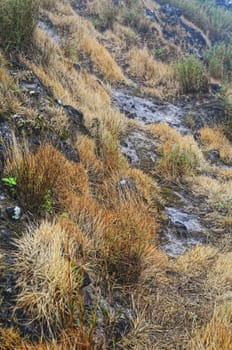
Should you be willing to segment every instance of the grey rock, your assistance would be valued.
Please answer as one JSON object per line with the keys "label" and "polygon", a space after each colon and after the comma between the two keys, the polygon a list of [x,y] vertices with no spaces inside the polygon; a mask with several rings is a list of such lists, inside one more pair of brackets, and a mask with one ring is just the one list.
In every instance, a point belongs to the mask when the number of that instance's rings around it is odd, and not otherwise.
{"label": "grey rock", "polygon": [[23,211],[21,207],[17,206],[12,206],[14,207],[10,207],[6,208],[6,212],[8,216],[11,220],[20,220],[21,216],[22,218]]}

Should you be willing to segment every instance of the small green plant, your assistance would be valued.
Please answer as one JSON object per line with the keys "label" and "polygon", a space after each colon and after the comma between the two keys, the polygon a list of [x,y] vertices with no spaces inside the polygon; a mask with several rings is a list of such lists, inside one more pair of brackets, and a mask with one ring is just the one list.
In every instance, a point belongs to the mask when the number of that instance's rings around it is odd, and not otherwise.
{"label": "small green plant", "polygon": [[68,213],[65,211],[61,213],[60,216],[62,218],[67,219],[68,217]]}
{"label": "small green plant", "polygon": [[204,65],[203,64],[200,60],[192,56],[188,56],[180,59],[174,64],[174,68],[175,74],[180,86],[180,89],[181,93],[197,93],[205,91],[208,83],[206,78]]}
{"label": "small green plant", "polygon": [[17,184],[17,180],[16,177],[4,177],[6,178],[2,178],[2,181],[4,185],[5,186],[10,190],[11,194],[13,194],[14,196],[15,192],[15,188]]}
{"label": "small green plant", "polygon": [[197,161],[196,156],[192,151],[191,147],[188,148],[182,147],[178,144],[170,144],[167,142],[163,147],[161,161],[160,159],[159,167],[161,172],[166,174],[172,178],[181,178],[187,175],[191,175],[197,167]]}
{"label": "small green plant", "polygon": [[187,127],[191,129],[195,126],[195,123],[192,115],[191,114],[187,114],[185,122]]}
{"label": "small green plant", "polygon": [[165,56],[165,51],[161,48],[155,48],[153,51],[154,56],[158,58],[161,58]]}
{"label": "small green plant", "polygon": [[52,194],[51,190],[48,190],[44,197],[44,201],[42,205],[42,209],[44,209],[48,214],[52,214],[53,212],[53,207]]}
{"label": "small green plant", "polygon": [[232,201],[224,201],[226,202],[220,201],[222,202],[218,202],[215,204],[215,208],[220,211],[221,210],[230,210],[232,207]]}
{"label": "small green plant", "polygon": [[192,318],[192,323],[193,327],[197,327],[198,323],[198,318],[196,314],[197,313],[192,312],[191,316]]}

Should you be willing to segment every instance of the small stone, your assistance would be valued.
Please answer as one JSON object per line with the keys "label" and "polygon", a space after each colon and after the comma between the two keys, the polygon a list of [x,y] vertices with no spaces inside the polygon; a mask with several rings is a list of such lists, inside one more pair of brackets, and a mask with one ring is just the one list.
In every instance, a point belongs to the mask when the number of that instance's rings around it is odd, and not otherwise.
{"label": "small stone", "polygon": [[86,287],[90,285],[92,283],[91,279],[89,275],[86,271],[84,271],[83,276],[83,283],[82,287]]}
{"label": "small stone", "polygon": [[13,206],[15,207],[10,207],[6,208],[6,212],[9,218],[13,220],[19,220],[21,217],[23,212],[21,207],[17,206]]}
{"label": "small stone", "polygon": [[117,321],[114,326],[114,336],[116,340],[119,340],[124,336],[129,333],[130,329],[131,329],[131,325],[129,320],[123,317],[120,317]]}
{"label": "small stone", "polygon": [[58,105],[62,106],[63,105],[61,100],[59,99],[55,99],[54,102]]}

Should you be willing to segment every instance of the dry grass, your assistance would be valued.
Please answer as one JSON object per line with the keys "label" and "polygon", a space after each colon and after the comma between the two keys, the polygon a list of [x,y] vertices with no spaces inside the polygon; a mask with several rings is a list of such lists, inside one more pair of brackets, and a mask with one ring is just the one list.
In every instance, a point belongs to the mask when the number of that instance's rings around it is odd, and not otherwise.
{"label": "dry grass", "polygon": [[198,331],[196,335],[192,340],[189,345],[189,350],[197,349],[198,350],[226,350],[224,349],[231,350],[232,348],[232,331],[231,333],[232,325],[232,304],[228,303],[222,307],[215,308],[215,312],[213,317],[211,321],[204,327],[199,331]]}
{"label": "dry grass", "polygon": [[71,37],[73,41],[77,43],[78,50],[82,51],[90,57],[91,61],[95,63],[98,71],[102,74],[104,80],[114,83],[121,82],[125,82],[126,80],[120,68],[113,59],[108,51],[98,42],[97,38],[97,34],[94,28],[89,21],[87,21],[79,16],[72,9],[67,3],[64,10],[65,14],[61,17],[50,13],[49,16],[53,23],[62,33],[64,35]]}
{"label": "dry grass", "polygon": [[148,214],[145,208],[141,202],[140,205],[123,204],[118,210],[108,212],[106,211],[103,218],[104,228],[102,240],[100,244],[100,255],[104,265],[106,262],[108,273],[123,283],[133,283],[137,281],[143,269],[142,262],[143,257],[148,246],[153,244],[157,225],[153,218]]}
{"label": "dry grass", "polygon": [[93,328],[87,329],[80,327],[76,327],[64,332],[63,331],[59,341],[55,340],[48,342],[31,343],[31,342],[27,340],[23,340],[18,332],[12,328],[4,329],[0,329],[0,341],[1,339],[0,348],[2,350],[75,350],[91,350],[95,349],[93,337]]}
{"label": "dry grass", "polygon": [[220,158],[225,162],[227,163],[231,163],[232,161],[232,145],[223,133],[223,132],[218,129],[208,128],[210,127],[205,127],[200,130],[201,141],[203,145],[203,150],[207,152],[212,150],[216,150],[219,151]]}
{"label": "dry grass", "polygon": [[20,146],[16,142],[10,151],[5,171],[6,176],[12,176],[16,178],[17,183],[15,190],[17,197],[25,208],[28,211],[38,215],[42,210],[50,214],[52,213],[54,209],[62,208],[62,204],[70,192],[74,192],[77,196],[88,192],[88,182],[84,168],[79,164],[72,163],[65,159],[61,152],[58,151],[50,145],[42,145],[35,154],[29,153],[29,152],[26,146]]}
{"label": "dry grass", "polygon": [[207,269],[211,268],[216,256],[218,252],[215,248],[208,246],[196,246],[183,255],[177,258],[174,264],[175,268],[182,273],[187,273],[187,274],[192,276],[197,275],[201,272]]}
{"label": "dry grass", "polygon": [[173,69],[167,64],[163,63],[160,61],[156,60],[151,56],[146,47],[142,49],[138,49],[136,46],[129,51],[129,63],[132,74],[141,79],[150,87],[155,88],[159,95],[163,96],[165,94],[167,97],[167,93],[171,95],[175,95],[175,89],[174,76]]}
{"label": "dry grass", "polygon": [[208,276],[208,281],[210,288],[214,288],[214,289],[218,290],[219,294],[223,294],[227,292],[231,292],[232,280],[232,252],[228,253],[220,254],[217,259],[213,267]]}
{"label": "dry grass", "polygon": [[[37,75],[45,86],[51,91],[55,98],[59,99],[65,104],[81,109],[84,113],[87,126],[91,126],[93,118],[98,116],[103,125],[104,125],[113,133],[121,131],[123,127],[122,117],[119,112],[112,108],[109,91],[103,86],[91,75],[84,71],[80,73],[75,70],[64,58],[58,46],[52,43],[50,38],[44,34],[41,30],[37,30],[35,34],[34,43],[36,59],[36,64],[22,58],[23,63]],[[47,51],[47,47],[49,47],[49,54]],[[45,45],[40,44],[44,41]]]}
{"label": "dry grass", "polygon": [[213,204],[222,203],[228,203],[232,202],[232,197],[231,193],[232,189],[232,182],[231,180],[227,181],[223,181],[223,179],[215,179],[208,176],[199,176],[192,179],[193,183],[192,189],[197,193],[198,193],[206,195],[208,198],[209,203]]}
{"label": "dry grass", "polygon": [[205,166],[205,163],[203,155],[193,137],[189,135],[183,136],[173,129],[166,124],[158,124],[149,126],[149,130],[157,137],[158,137],[161,143],[161,157],[159,161],[158,168],[158,172],[167,178],[172,179],[179,180],[184,178],[184,177],[192,175],[198,171],[201,167]]}
{"label": "dry grass", "polygon": [[78,303],[81,303],[80,298],[79,291],[82,285],[82,267],[77,267],[83,265],[83,258],[80,254],[80,250],[83,249],[83,239],[79,232],[65,231],[65,226],[55,222],[51,223],[44,221],[36,228],[30,227],[23,237],[15,241],[17,249],[15,253],[16,262],[13,270],[18,272],[17,285],[19,289],[19,293],[17,299],[16,309],[22,309],[30,315],[32,321],[36,321],[40,324],[42,332],[46,332],[41,336],[53,336],[62,329],[67,327],[73,323],[74,315],[78,316]]}
{"label": "dry grass", "polygon": [[20,107],[20,103],[17,97],[17,94],[18,88],[12,77],[8,74],[4,66],[4,59],[0,52],[0,112],[3,113],[15,113],[19,111]]}

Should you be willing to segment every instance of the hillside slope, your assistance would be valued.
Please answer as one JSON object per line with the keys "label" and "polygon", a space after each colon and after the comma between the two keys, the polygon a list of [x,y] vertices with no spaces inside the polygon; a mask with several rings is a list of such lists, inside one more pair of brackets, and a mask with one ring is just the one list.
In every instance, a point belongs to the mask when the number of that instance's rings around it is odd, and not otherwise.
{"label": "hillside slope", "polygon": [[232,46],[230,40],[232,12],[228,10],[230,3],[218,8],[211,0],[203,2],[195,0],[189,6],[183,1],[58,0],[3,0],[0,8],[0,210],[0,350],[102,350],[106,349],[149,350],[187,349],[192,350],[232,350],[232,336],[232,250],[232,146],[231,142],[232,94]]}

